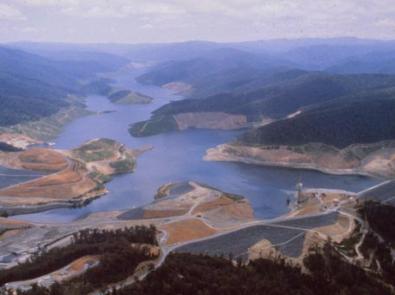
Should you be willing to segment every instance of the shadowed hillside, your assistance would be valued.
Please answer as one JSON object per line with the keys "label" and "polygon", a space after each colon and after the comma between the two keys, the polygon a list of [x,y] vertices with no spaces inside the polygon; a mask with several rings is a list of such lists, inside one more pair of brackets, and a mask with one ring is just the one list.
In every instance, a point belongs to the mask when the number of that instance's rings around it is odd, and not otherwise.
{"label": "shadowed hillside", "polygon": [[10,48],[0,47],[0,126],[6,126],[28,121],[36,120],[53,114],[70,104],[67,96],[71,94],[82,94],[81,80],[93,78],[96,73],[112,70],[120,64],[110,66],[109,62],[79,61],[74,60],[66,61],[52,60],[41,56]]}
{"label": "shadowed hillside", "polygon": [[257,145],[263,144],[288,145],[299,145],[311,142],[319,142],[342,148],[355,143],[370,143],[385,140],[395,139],[395,97],[392,93],[388,99],[379,98],[372,96],[370,100],[362,100],[344,101],[340,100],[335,103],[331,103],[311,109],[293,118],[278,121],[251,131],[242,136],[241,141],[248,144]]}

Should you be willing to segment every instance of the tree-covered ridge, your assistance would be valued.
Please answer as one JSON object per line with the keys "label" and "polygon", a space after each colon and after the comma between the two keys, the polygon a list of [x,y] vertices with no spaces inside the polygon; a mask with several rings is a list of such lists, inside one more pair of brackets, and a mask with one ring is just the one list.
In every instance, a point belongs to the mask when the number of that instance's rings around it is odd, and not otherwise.
{"label": "tree-covered ridge", "polygon": [[[270,85],[246,92],[239,90],[227,93],[222,93],[202,99],[188,99],[171,102],[154,111],[151,119],[137,124],[131,128],[133,135],[143,136],[157,133],[162,130],[156,122],[172,120],[172,116],[181,113],[214,112],[220,112],[245,115],[250,122],[259,122],[263,119],[282,119],[299,111],[304,111],[299,116],[286,120],[276,122],[269,126],[248,133],[242,140],[252,144],[269,144],[301,144],[311,142],[322,142],[338,146],[342,146],[360,141],[365,142],[387,139],[394,135],[390,128],[381,128],[386,122],[375,121],[382,116],[391,116],[391,100],[394,95],[395,76],[378,74],[344,75],[335,75],[319,72],[306,72],[294,70],[276,74],[276,82],[271,82]],[[344,126],[344,132],[355,127],[356,132],[351,135],[340,135],[333,137],[339,126]],[[374,130],[364,129],[368,123],[371,119],[378,128],[385,129],[374,135]],[[262,130],[269,130],[274,129],[270,136],[261,136]],[[141,133],[140,126],[155,126]],[[370,104],[377,113],[368,112]],[[314,118],[314,123],[309,123],[310,118]],[[332,120],[337,124],[328,123]],[[308,118],[304,123],[303,118]],[[297,122],[294,127],[293,122]],[[384,111],[387,115],[380,112]]]}
{"label": "tree-covered ridge", "polygon": [[[62,248],[55,248],[37,255],[33,257],[28,261],[12,268],[0,271],[0,284],[36,278],[57,270],[65,266],[79,258],[89,255],[94,255],[99,257],[99,261],[98,265],[90,269],[83,274],[61,285],[56,284],[52,287],[55,291],[49,294],[86,294],[114,282],[120,281],[133,274],[138,264],[146,260],[154,259],[155,258],[148,247],[157,245],[156,236],[156,230],[153,226],[149,227],[141,226],[136,226],[128,228],[113,230],[103,230],[91,229],[83,230],[73,235],[73,240],[71,244]],[[33,287],[32,294],[46,294],[46,290],[43,288]],[[36,289],[40,290],[41,293],[34,293]]]}
{"label": "tree-covered ridge", "polygon": [[300,145],[312,142],[318,142],[334,146],[339,148],[343,148],[355,143],[371,143],[386,140],[390,140],[395,139],[395,99],[392,95],[387,98],[376,97],[374,96],[370,99],[340,100],[335,103],[319,106],[306,111],[296,117],[277,121],[265,126],[249,131],[240,138],[241,142],[252,145],[265,145],[269,144],[284,145]]}
{"label": "tree-covered ridge", "polygon": [[73,60],[67,61],[54,60],[19,50],[0,46],[0,126],[7,126],[17,124],[23,122],[37,120],[51,115],[66,107],[70,104],[67,96],[71,94],[84,94],[91,89],[86,85],[84,86],[80,83],[84,80],[93,78],[97,73],[112,70],[119,65],[119,61],[113,65],[108,61],[77,61]]}
{"label": "tree-covered ridge", "polygon": [[160,268],[148,275],[146,279],[122,290],[118,290],[111,295],[142,294],[230,294],[266,294],[270,295],[279,294],[319,294],[326,295],[341,294],[345,295],[364,294],[391,294],[391,291],[378,280],[360,268],[342,260],[328,243],[323,250],[316,249],[303,261],[309,273],[303,273],[300,267],[290,264],[280,258],[270,259],[259,259],[251,262],[247,265],[240,264],[236,266],[229,260],[219,257],[185,254],[171,254]]}
{"label": "tree-covered ridge", "polygon": [[113,231],[109,230],[91,230],[89,229],[78,232],[73,235],[73,242],[68,246],[61,248],[54,248],[46,252],[41,253],[34,256],[28,261],[12,268],[0,271],[0,285],[9,282],[25,280],[41,276],[61,268],[75,260],[86,255],[107,255],[114,252],[116,253],[115,249],[121,250],[127,243],[129,249],[130,243],[142,243],[156,245],[156,230],[152,227],[148,228],[143,226],[137,226],[135,227],[127,228]]}
{"label": "tree-covered ridge", "polygon": [[389,75],[333,75],[316,72],[308,73],[300,71],[286,71],[282,75],[276,74],[276,81],[264,87],[259,87],[253,90],[248,91],[224,93],[219,94],[202,99],[190,99],[172,102],[160,108],[154,112],[154,115],[167,115],[188,112],[217,111],[247,115],[252,121],[264,117],[280,118],[294,112],[300,108],[311,105],[323,103],[338,98],[349,95],[354,95],[364,91],[390,87],[395,85],[395,76]]}
{"label": "tree-covered ridge", "polygon": [[380,273],[382,277],[384,277],[386,281],[395,286],[395,259],[393,255],[393,251],[395,244],[395,207],[381,203],[372,201],[369,201],[364,203],[359,212],[367,224],[367,233],[361,247],[361,251],[368,263],[368,267],[376,272]]}
{"label": "tree-covered ridge", "polygon": [[279,72],[290,68],[289,63],[282,60],[282,59],[263,54],[256,54],[232,48],[220,48],[206,52],[203,52],[197,57],[191,59],[165,62],[151,69],[146,73],[137,78],[139,82],[161,86],[173,82],[182,82],[192,86],[192,91],[190,95],[195,98],[203,98],[212,95],[224,92],[233,91],[242,87],[248,89],[250,84],[256,81],[263,83],[268,83],[276,79],[272,76]]}
{"label": "tree-covered ridge", "polygon": [[372,230],[379,234],[386,241],[395,247],[395,207],[390,205],[381,204],[377,202],[370,201],[365,203],[363,207],[361,208],[360,213],[367,221]]}

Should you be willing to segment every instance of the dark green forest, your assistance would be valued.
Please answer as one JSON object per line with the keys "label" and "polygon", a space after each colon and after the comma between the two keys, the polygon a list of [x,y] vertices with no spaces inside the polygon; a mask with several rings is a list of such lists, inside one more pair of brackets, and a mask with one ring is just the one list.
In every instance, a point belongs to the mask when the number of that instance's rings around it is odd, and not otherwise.
{"label": "dark green forest", "polygon": [[97,266],[89,270],[81,276],[76,278],[61,286],[54,285],[54,288],[61,288],[63,293],[55,293],[58,294],[69,294],[69,290],[79,289],[79,294],[85,294],[114,282],[119,281],[133,274],[136,267],[142,261],[153,259],[148,248],[144,247],[132,247],[131,243],[140,244],[157,245],[155,227],[136,226],[117,230],[83,230],[73,235],[73,242],[68,246],[61,248],[56,248],[37,254],[28,261],[9,269],[0,271],[0,285],[13,281],[25,280],[41,276],[59,269],[63,267],[77,259],[87,255],[96,255],[100,256],[100,262]]}
{"label": "dark green forest", "polygon": [[100,61],[80,60],[81,61],[69,60],[62,61],[49,59],[44,57],[19,50],[0,46],[0,126],[7,126],[29,121],[37,120],[43,117],[47,117],[70,105],[67,95],[85,95],[87,92],[92,93],[102,92],[104,87],[108,88],[109,86],[99,79],[95,84],[83,84],[82,81],[93,79],[97,73],[110,71],[115,69],[122,64],[117,58],[112,64],[111,60]]}
{"label": "dark green forest", "polygon": [[246,115],[250,121],[258,120],[263,117],[277,118],[281,118],[296,111],[301,108],[313,105],[317,105],[342,97],[350,95],[364,94],[364,91],[371,90],[384,89],[395,85],[395,76],[389,75],[334,75],[317,72],[288,71],[272,75],[273,80],[269,83],[260,82],[248,91],[238,91],[226,92],[204,98],[183,100],[170,103],[160,108],[154,112],[154,115],[169,115],[186,112],[217,111]]}
{"label": "dark green forest", "polygon": [[240,138],[241,142],[253,145],[268,145],[272,144],[281,145],[300,145],[312,142],[318,142],[334,146],[339,148],[343,148],[356,143],[371,143],[386,140],[395,139],[395,99],[376,99],[367,101],[339,102],[333,105],[317,107],[318,108],[306,112],[294,118],[277,121],[265,126],[249,131]]}
{"label": "dark green forest", "polygon": [[165,264],[142,281],[122,290],[111,293],[111,295],[149,294],[230,294],[266,294],[270,295],[291,294],[318,294],[327,295],[340,294],[345,295],[366,294],[391,294],[390,290],[385,287],[361,269],[343,261],[328,243],[323,250],[314,249],[309,256],[305,257],[304,263],[311,274],[304,274],[299,267],[288,263],[280,258],[272,260],[262,259],[254,261],[247,265],[240,264],[236,265],[224,258],[184,254],[173,254],[168,257]]}
{"label": "dark green forest", "polygon": [[[344,147],[352,143],[380,141],[394,138],[393,120],[390,119],[393,114],[395,95],[393,89],[395,79],[394,75],[371,74],[349,75],[336,75],[320,72],[306,72],[293,70],[280,73],[272,73],[272,80],[254,82],[250,80],[250,89],[246,92],[244,86],[231,92],[226,92],[199,99],[188,99],[171,102],[154,111],[151,119],[137,124],[131,130],[133,135],[144,136],[174,130],[174,128],[162,128],[160,122],[171,120],[172,116],[176,114],[190,112],[224,112],[234,114],[242,114],[247,116],[248,121],[255,122],[264,118],[281,119],[279,121],[246,134],[241,140],[250,144],[282,144],[297,145],[312,142],[320,142],[340,147]],[[138,134],[139,126],[147,122],[152,128],[147,129],[146,134]],[[301,109],[303,114],[291,119],[285,117]],[[211,84],[216,83],[215,78]]]}

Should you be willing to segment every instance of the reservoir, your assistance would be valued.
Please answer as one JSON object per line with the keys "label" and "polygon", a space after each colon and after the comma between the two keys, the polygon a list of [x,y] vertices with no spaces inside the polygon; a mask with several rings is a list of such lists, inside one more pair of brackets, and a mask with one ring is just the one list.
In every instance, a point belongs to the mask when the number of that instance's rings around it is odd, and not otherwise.
{"label": "reservoir", "polygon": [[27,170],[23,170],[11,169],[4,167],[0,166],[0,188],[2,188],[13,185],[23,182],[35,179],[43,175],[43,173],[36,172]]}
{"label": "reservoir", "polygon": [[243,195],[249,199],[258,218],[272,218],[285,213],[289,210],[286,199],[293,196],[296,183],[301,180],[305,187],[343,189],[356,192],[378,183],[381,180],[358,176],[335,176],[313,171],[266,167],[235,163],[207,162],[202,159],[207,149],[235,139],[243,131],[194,130],[166,133],[150,137],[136,138],[127,133],[130,123],[148,119],[152,111],[172,100],[183,99],[170,91],[159,87],[139,84],[135,81],[135,77],[141,74],[142,70],[129,70],[114,74],[115,85],[122,89],[129,89],[154,97],[153,103],[145,105],[117,105],[112,103],[104,96],[92,95],[87,97],[86,103],[89,110],[98,113],[77,119],[67,125],[55,140],[55,148],[68,149],[76,147],[88,140],[95,138],[110,138],[118,141],[133,149],[152,144],[153,150],[147,152],[138,158],[135,172],[114,177],[106,186],[110,192],[82,208],[70,209],[57,209],[39,213],[17,216],[21,219],[40,222],[67,222],[83,217],[92,212],[131,209],[151,202],[159,186],[169,182],[192,180],[212,186],[227,192]]}

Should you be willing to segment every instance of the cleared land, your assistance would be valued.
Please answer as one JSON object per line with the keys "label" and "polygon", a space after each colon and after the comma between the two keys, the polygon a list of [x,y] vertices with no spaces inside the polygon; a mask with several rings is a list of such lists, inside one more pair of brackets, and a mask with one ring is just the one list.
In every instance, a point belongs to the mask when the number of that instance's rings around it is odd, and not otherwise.
{"label": "cleared land", "polygon": [[42,143],[39,141],[31,138],[27,136],[22,134],[10,133],[0,133],[0,142],[4,142],[16,148],[25,149],[30,145]]}
{"label": "cleared land", "polygon": [[271,224],[277,225],[295,227],[308,230],[308,229],[312,229],[325,226],[336,223],[339,213],[337,212],[331,212],[329,213],[312,216],[308,216],[290,219],[278,222],[274,222]]}
{"label": "cleared land", "polygon": [[5,205],[27,205],[44,204],[49,202],[76,199],[81,198],[88,193],[100,189],[99,184],[90,178],[87,173],[88,172],[79,162],[72,162],[67,168],[59,172],[28,182],[20,184],[0,190],[1,203]]}
{"label": "cleared land", "polygon": [[169,89],[173,91],[178,94],[188,95],[193,89],[192,85],[179,81],[176,82],[172,82],[162,85],[163,88]]}
{"label": "cleared land", "polygon": [[173,115],[155,115],[148,120],[134,123],[129,130],[131,135],[139,137],[144,136],[148,136],[165,132],[176,131],[180,131],[192,128],[203,129],[215,129],[230,130],[243,128],[247,126],[247,120],[246,116],[219,112],[194,112],[192,113],[180,113]]}
{"label": "cleared land", "polygon": [[169,236],[166,242],[169,245],[207,237],[216,233],[216,230],[208,226],[200,220],[196,219],[188,219],[186,220],[173,222],[164,225],[160,228],[167,232]]}
{"label": "cleared land", "polygon": [[160,187],[155,197],[155,201],[143,207],[131,209],[119,215],[119,219],[124,220],[149,219],[162,218],[179,217],[183,216],[188,217],[192,216],[202,218],[209,224],[215,226],[226,226],[252,220],[254,217],[253,210],[248,202],[245,198],[222,192],[214,188],[211,188],[195,182],[181,183],[174,183],[166,184]]}
{"label": "cleared land", "polygon": [[131,172],[135,166],[136,153],[115,141],[107,139],[97,139],[87,142],[78,148],[71,151],[62,151],[40,148],[34,148],[26,151],[11,153],[2,153],[0,157],[1,161],[9,166],[40,171],[46,171],[52,173],[36,179],[0,189],[0,205],[10,214],[16,214],[50,209],[54,207],[80,205],[92,199],[104,194],[106,190],[103,184],[115,174]]}
{"label": "cleared land", "polygon": [[190,128],[207,129],[237,129],[245,127],[247,123],[247,118],[243,115],[238,115],[216,112],[200,112],[195,113],[182,113],[174,115],[174,118],[178,126],[178,130],[185,130]]}
{"label": "cleared land", "polygon": [[66,168],[68,165],[68,161],[61,152],[50,149],[42,148],[33,148],[25,151],[17,152],[0,153],[0,164],[10,168],[19,169],[24,169],[36,171],[52,172],[56,172]]}
{"label": "cleared land", "polygon": [[[241,257],[246,258],[248,255],[248,251],[250,247],[263,240],[268,240],[274,245],[283,243],[290,240],[303,233],[303,230],[279,228],[263,225],[255,225],[243,229],[206,240],[189,244],[176,249],[175,252],[187,252],[196,254],[221,255],[231,255],[234,257]],[[301,254],[302,248],[298,249],[295,249],[294,253]]]}

